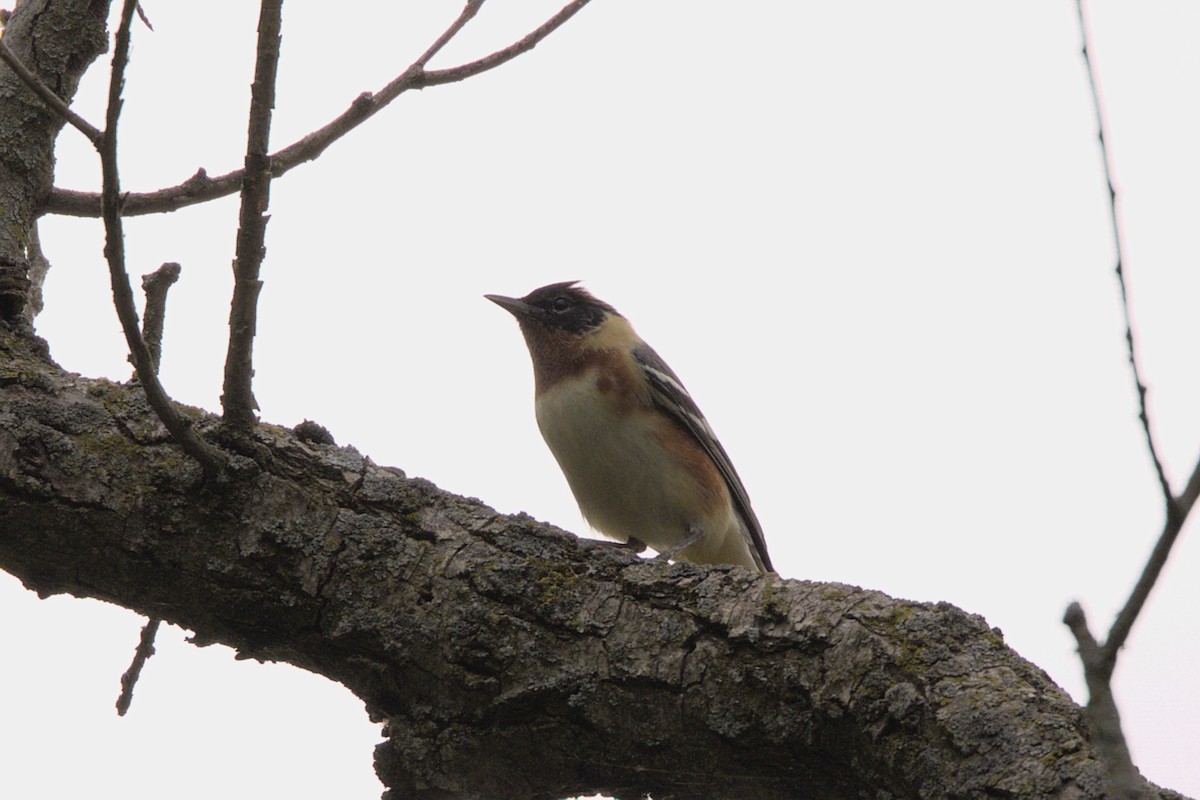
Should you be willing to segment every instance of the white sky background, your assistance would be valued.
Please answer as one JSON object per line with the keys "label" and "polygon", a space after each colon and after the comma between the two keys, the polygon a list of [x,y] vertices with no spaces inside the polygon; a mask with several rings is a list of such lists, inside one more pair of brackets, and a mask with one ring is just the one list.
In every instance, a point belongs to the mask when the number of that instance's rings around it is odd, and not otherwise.
{"label": "white sky background", "polygon": [[[577,279],[622,311],[681,375],[739,466],[782,576],[849,583],[977,612],[1081,702],[1085,697],[1072,639],[1059,620],[1069,600],[1081,599],[1098,636],[1107,630],[1161,528],[1161,502],[1142,436],[1125,352],[1107,207],[1073,1],[834,3],[597,0],[530,54],[469,82],[406,95],[324,155],[274,183],[255,365],[263,420],[290,426],[311,417],[372,458],[512,513],[524,511],[577,532],[586,528],[533,420],[529,360],[514,320],[480,296],[486,292],[519,295],[551,281]],[[128,798],[377,797],[371,760],[379,732],[344,688],[287,666],[237,662],[225,647],[192,648],[178,629],[163,629],[125,720],[112,709],[143,620],[120,608],[61,596],[44,602],[0,574],[1,796],[53,799],[119,790]],[[1093,2],[1092,16],[1122,203],[1134,313],[1155,426],[1169,474],[1178,489],[1200,452],[1200,236],[1200,112],[1199,4]],[[241,165],[257,10],[250,2],[150,3],[154,33],[136,24],[121,132],[124,189],[141,192],[180,182],[202,166],[215,175]],[[458,2],[286,4],[274,146],[290,143],[396,75],[456,16]],[[1136,762],[1153,781],[1200,795],[1199,548],[1193,519],[1119,662],[1116,690]],[[137,276],[173,259],[185,269],[169,300],[163,381],[176,400],[218,410],[236,224],[235,198],[126,224],[130,271]],[[38,328],[63,366],[93,377],[129,375],[102,259],[100,221],[48,218],[41,234],[53,265]],[[507,45],[558,8],[560,1],[496,0],[431,66],[448,67]],[[100,165],[82,136],[62,133],[57,185],[98,189]],[[99,124],[108,56],[87,78],[75,108]]]}

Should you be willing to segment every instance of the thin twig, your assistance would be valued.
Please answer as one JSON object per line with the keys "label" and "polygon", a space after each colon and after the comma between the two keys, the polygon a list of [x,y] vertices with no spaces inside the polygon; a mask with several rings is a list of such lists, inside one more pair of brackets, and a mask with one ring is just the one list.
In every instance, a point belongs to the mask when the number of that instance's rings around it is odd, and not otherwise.
{"label": "thin twig", "polygon": [[573,0],[543,24],[520,40],[507,47],[475,61],[451,68],[426,72],[422,86],[441,85],[456,82],[493,69],[531,50],[538,44],[588,4],[589,0]]}
{"label": "thin twig", "polygon": [[461,31],[461,30],[478,12],[485,0],[467,0],[463,9],[455,20],[409,68],[418,67],[423,69],[430,59],[434,56]]}
{"label": "thin twig", "polygon": [[155,653],[154,642],[161,620],[157,618],[149,618],[141,633],[139,643],[130,666],[120,679],[121,687],[121,692],[116,703],[117,714],[123,716],[127,713],[132,702],[134,689],[139,678],[143,667],[148,659]]}
{"label": "thin twig", "polygon": [[154,31],[153,25],[151,23],[140,2],[136,7],[136,12],[139,18],[142,22],[150,31]]}
{"label": "thin twig", "polygon": [[174,262],[166,262],[153,272],[143,276],[142,285],[145,296],[145,309],[143,319],[142,335],[150,354],[154,369],[158,371],[161,363],[162,347],[162,339],[164,331],[166,300],[169,289],[178,280],[181,273],[181,266]]}
{"label": "thin twig", "polygon": [[1159,538],[1152,551],[1141,575],[1124,606],[1116,617],[1103,647],[1108,671],[1112,671],[1118,655],[1143,607],[1165,566],[1173,546],[1200,494],[1200,463],[1196,463],[1183,494],[1173,500],[1171,506],[1176,512],[1168,515]]}
{"label": "thin twig", "polygon": [[1200,499],[1200,460],[1196,463],[1182,493],[1176,498],[1176,502],[1182,517],[1187,518],[1195,505]]}
{"label": "thin twig", "polygon": [[106,128],[98,148],[102,169],[102,213],[106,235],[104,252],[109,268],[114,302],[139,380],[152,408],[172,436],[188,454],[198,460],[207,478],[217,478],[225,472],[226,460],[221,452],[202,440],[176,408],[159,382],[149,350],[140,332],[130,281],[125,267],[119,174],[117,164],[117,125],[122,103],[123,78],[128,56],[131,21],[136,0],[125,0],[120,24],[116,33],[106,116]]}
{"label": "thin twig", "polygon": [[99,147],[102,132],[96,128],[76,113],[35,74],[24,65],[1,38],[0,41],[0,59],[10,67],[17,75],[42,101],[50,109],[86,136],[95,146]]}
{"label": "thin twig", "polygon": [[1138,395],[1140,418],[1164,500],[1165,516],[1162,532],[1135,587],[1115,620],[1103,645],[1098,644],[1089,629],[1082,609],[1077,602],[1068,607],[1063,620],[1075,637],[1089,693],[1086,715],[1104,763],[1107,796],[1124,800],[1146,797],[1147,789],[1132,761],[1121,726],[1119,713],[1112,692],[1111,681],[1119,653],[1166,563],[1173,545],[1200,493],[1200,462],[1196,466],[1182,494],[1177,498],[1173,494],[1153,437],[1146,401],[1147,389],[1142,377],[1136,353],[1125,268],[1123,239],[1103,108],[1091,54],[1091,40],[1084,0],[1076,0],[1084,60],[1097,120],[1098,136],[1109,195],[1112,227],[1116,252],[1116,274],[1120,288],[1129,360]]}
{"label": "thin twig", "polygon": [[230,317],[230,333],[222,398],[224,423],[240,431],[249,430],[257,421],[254,412],[258,407],[252,392],[252,352],[256,325],[257,301],[263,284],[259,277],[264,253],[271,175],[269,149],[269,139],[281,38],[281,0],[263,0],[260,9],[255,77],[252,86],[244,173],[234,267],[235,282]]}
{"label": "thin twig", "polygon": [[1113,800],[1137,800],[1145,796],[1146,787],[1133,763],[1121,726],[1119,713],[1111,688],[1112,664],[1107,661],[1105,654],[1090,632],[1082,607],[1077,603],[1071,603],[1062,619],[1076,639],[1089,693],[1085,715],[1100,755],[1105,774],[1107,796]]}
{"label": "thin twig", "polygon": [[1107,143],[1105,116],[1091,56],[1091,37],[1084,0],[1076,0],[1082,43],[1082,51],[1096,115],[1099,141],[1110,200],[1111,221],[1117,254],[1116,273],[1120,287],[1129,359],[1139,398],[1140,418],[1164,499],[1165,518],[1162,532],[1131,595],[1117,616],[1102,649],[1106,670],[1111,673],[1118,655],[1166,562],[1172,547],[1194,503],[1199,488],[1192,487],[1198,480],[1199,463],[1183,493],[1178,499],[1173,494],[1156,447],[1146,405],[1146,386],[1142,378],[1136,352],[1124,266],[1123,239],[1120,225],[1110,152]]}
{"label": "thin twig", "polygon": [[1152,432],[1146,402],[1147,387],[1143,379],[1137,357],[1125,271],[1126,265],[1123,231],[1118,210],[1118,201],[1108,141],[1107,125],[1102,101],[1095,77],[1095,70],[1090,53],[1091,41],[1090,28],[1087,22],[1084,0],[1076,0],[1081,35],[1083,40],[1082,52],[1094,106],[1104,173],[1109,193],[1111,224],[1116,254],[1115,273],[1119,283],[1125,326],[1125,336],[1131,368],[1138,396],[1139,416],[1167,510],[1168,517],[1174,514],[1174,498],[1159,455]]}
{"label": "thin twig", "polygon": [[[591,0],[573,0],[538,28],[518,41],[481,59],[449,69],[426,71],[418,60],[376,94],[365,92],[357,97],[343,113],[326,125],[271,155],[271,176],[278,178],[297,166],[319,157],[330,145],[350,132],[408,90],[458,82],[495,68],[530,50],[584,7]],[[178,185],[147,193],[126,194],[124,214],[130,216],[171,211],[232,194],[240,189],[244,171],[238,170],[210,178],[202,169],[195,175]],[[94,217],[99,215],[99,197],[93,193],[55,188],[48,195],[43,207],[43,212],[71,216]],[[456,33],[466,21],[461,14],[448,31]],[[445,32],[440,38],[450,39]]]}

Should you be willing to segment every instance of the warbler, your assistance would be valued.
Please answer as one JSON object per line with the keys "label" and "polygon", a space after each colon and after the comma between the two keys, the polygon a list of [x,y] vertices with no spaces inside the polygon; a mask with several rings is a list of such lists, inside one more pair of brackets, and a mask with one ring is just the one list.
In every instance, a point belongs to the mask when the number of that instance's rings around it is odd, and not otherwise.
{"label": "warbler", "polygon": [[679,558],[702,564],[733,564],[764,572],[773,572],[762,530],[743,484],[722,445],[676,374],[636,333],[627,318],[571,281],[544,286],[519,299],[496,295],[484,296],[516,316],[530,353],[535,378],[535,414],[540,431],[561,468],[587,522],[599,532],[621,543],[658,550],[660,559]]}

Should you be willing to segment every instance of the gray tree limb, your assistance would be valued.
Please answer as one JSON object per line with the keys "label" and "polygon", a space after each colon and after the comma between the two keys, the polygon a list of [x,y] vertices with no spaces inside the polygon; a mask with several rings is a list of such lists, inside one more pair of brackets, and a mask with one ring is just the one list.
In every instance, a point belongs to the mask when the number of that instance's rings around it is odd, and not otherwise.
{"label": "gray tree limb", "polygon": [[[7,64],[0,67],[0,320],[29,320],[24,312],[31,286],[27,251],[34,221],[45,195],[50,192],[53,174],[53,142],[64,122]],[[4,27],[5,49],[15,56],[46,87],[67,103],[72,99],[84,70],[107,47],[106,30],[107,2],[88,2],[84,0],[25,0],[16,6]]]}
{"label": "gray tree limb", "polygon": [[[983,620],[948,605],[911,603],[849,586],[790,581],[740,570],[651,563],[617,549],[603,548],[522,516],[512,517],[372,463],[352,449],[306,443],[284,429],[261,425],[256,438],[271,455],[264,468],[246,460],[240,479],[221,486],[202,483],[200,468],[174,445],[136,387],[79,378],[46,362],[36,342],[2,330],[0,342],[0,566],[43,595],[61,593],[100,598],[194,630],[199,643],[223,642],[248,657],[289,662],[341,682],[363,699],[372,718],[388,722],[375,761],[394,798],[557,798],[600,791],[618,797],[679,798],[1101,798],[1101,770],[1079,709],[1041,670],[1018,657]],[[197,432],[214,435],[218,417],[190,409]]]}
{"label": "gray tree limb", "polygon": [[[200,465],[184,455],[151,412],[141,388],[65,374],[28,330],[26,253],[36,207],[49,190],[54,136],[62,123],[7,67],[0,67],[0,506],[0,566],[40,593],[101,598],[193,630],[199,643],[224,642],[249,658],[285,661],[340,681],[363,699],[369,715],[388,724],[375,763],[394,798],[555,798],[600,792],[618,797],[693,798],[1101,798],[1101,770],[1079,708],[1036,667],[1020,659],[984,621],[945,604],[913,604],[849,586],[783,580],[737,570],[651,563],[520,517],[513,518],[371,462],[351,449],[303,441],[282,428],[258,425],[256,461],[232,455],[228,482],[203,481]],[[5,27],[5,44],[53,91],[68,102],[82,71],[104,48],[107,2],[23,0]],[[182,408],[191,428],[211,444],[220,424],[217,416]],[[424,86],[496,65],[492,57],[453,70],[423,73]],[[560,21],[586,1],[576,0],[554,18]],[[1179,797],[1147,786],[1154,797]]]}

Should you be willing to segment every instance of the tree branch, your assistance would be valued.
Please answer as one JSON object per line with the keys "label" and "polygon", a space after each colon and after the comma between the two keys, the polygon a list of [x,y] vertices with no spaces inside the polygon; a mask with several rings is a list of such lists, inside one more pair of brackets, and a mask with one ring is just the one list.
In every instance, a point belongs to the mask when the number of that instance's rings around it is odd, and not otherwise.
{"label": "tree branch", "polygon": [[143,276],[142,285],[145,297],[145,306],[142,335],[150,354],[153,367],[156,373],[161,363],[162,347],[162,338],[164,333],[166,301],[169,288],[180,278],[181,266],[174,262],[166,262],[153,272]]}
{"label": "tree branch", "polygon": [[1143,379],[1137,357],[1125,269],[1124,240],[1118,207],[1118,202],[1104,110],[1095,74],[1094,64],[1090,53],[1091,39],[1085,8],[1085,0],[1076,0],[1082,43],[1082,52],[1094,107],[1104,174],[1109,195],[1110,217],[1116,255],[1115,273],[1119,283],[1125,327],[1125,335],[1130,365],[1139,401],[1139,416],[1162,493],[1168,517],[1175,514],[1174,498],[1153,437],[1146,401],[1147,387]]}
{"label": "tree branch", "polygon": [[86,136],[98,148],[103,133],[76,113],[36,75],[26,67],[0,37],[0,59],[11,68],[32,91],[54,112]]}
{"label": "tree branch", "polygon": [[[150,354],[154,372],[158,372],[161,361],[167,295],[170,288],[179,278],[181,270],[179,263],[166,262],[152,273],[143,276],[142,284],[145,295],[145,310],[142,335]],[[162,619],[150,617],[144,626],[131,665],[120,679],[121,689],[116,705],[118,716],[124,716],[131,706],[134,690],[146,661],[154,654],[154,642]],[[139,3],[136,7],[139,18],[153,30]]]}
{"label": "tree branch", "polygon": [[138,378],[152,407],[164,426],[185,452],[197,460],[208,478],[216,478],[224,473],[226,466],[224,454],[198,437],[188,422],[179,412],[159,381],[150,351],[141,335],[131,286],[125,264],[119,173],[117,163],[117,125],[122,104],[121,95],[128,54],[131,22],[136,0],[125,0],[115,41],[106,116],[106,127],[99,149],[103,177],[102,212],[106,234],[104,253],[109,267],[114,303]]}
{"label": "tree branch", "polygon": [[1109,194],[1109,204],[1116,256],[1115,272],[1119,283],[1129,361],[1138,396],[1139,416],[1164,500],[1164,522],[1163,529],[1128,600],[1116,617],[1103,645],[1099,644],[1090,631],[1083,610],[1077,602],[1069,605],[1063,620],[1075,637],[1089,693],[1087,717],[1103,757],[1107,790],[1113,799],[1136,800],[1145,796],[1145,787],[1131,757],[1121,726],[1120,717],[1112,691],[1111,680],[1119,654],[1165,565],[1175,541],[1200,493],[1200,462],[1195,468],[1182,495],[1177,498],[1173,494],[1155,443],[1146,402],[1147,388],[1143,380],[1137,358],[1125,269],[1124,247],[1103,106],[1091,54],[1091,37],[1084,0],[1076,0],[1084,61],[1094,107],[1105,178]]}
{"label": "tree branch", "polygon": [[429,60],[448,44],[477,13],[483,4],[484,0],[466,0],[463,10],[450,26],[442,33],[408,69],[424,69]]}
{"label": "tree branch", "polygon": [[253,363],[252,356],[257,317],[257,301],[263,285],[259,277],[264,255],[271,175],[269,149],[269,139],[281,38],[281,0],[263,0],[260,9],[255,77],[252,85],[246,150],[235,258],[233,267],[235,279],[229,324],[230,330],[222,398],[225,425],[241,433],[250,431],[258,419],[254,412],[258,407],[252,392]]}
{"label": "tree branch", "polygon": [[1169,515],[1139,579],[1125,605],[1116,617],[1103,648],[1103,652],[1110,672],[1115,665],[1116,659],[1145,603],[1165,566],[1173,546],[1200,494],[1200,463],[1197,463],[1183,493],[1177,498],[1173,498],[1172,506],[1176,513]]}
{"label": "tree branch", "polygon": [[475,61],[452,68],[425,72],[422,87],[440,85],[457,82],[493,69],[529,51],[588,4],[589,0],[573,0],[547,21],[518,41],[507,47]]}
{"label": "tree branch", "polygon": [[[735,568],[650,562],[490,508],[372,463],[351,449],[308,443],[276,426],[259,426],[260,439],[273,455],[254,480],[190,489],[192,464],[162,444],[130,444],[129,433],[155,424],[144,395],[117,384],[68,375],[38,355],[30,342],[0,330],[0,348],[24,380],[0,384],[0,566],[44,596],[61,592],[98,597],[191,629],[199,643],[223,642],[247,657],[289,662],[347,685],[387,727],[375,765],[397,797],[550,800],[595,793],[674,800],[895,797],[928,800],[993,797],[1100,799],[1104,796],[1097,754],[1077,707],[1042,671],[1020,659],[984,621],[946,604],[914,604],[844,585],[788,581]],[[216,431],[220,419],[200,414],[197,428]]]}
{"label": "tree branch", "polygon": [[29,305],[30,294],[40,291],[40,278],[30,281],[30,274],[46,264],[31,264],[28,249],[32,230],[54,176],[54,144],[65,120],[29,87],[30,72],[41,85],[54,87],[53,93],[66,105],[75,94],[82,73],[107,46],[106,18],[107,3],[84,0],[22,0],[5,18],[2,43],[16,66],[0,66],[0,261],[0,319],[29,327],[37,309]]}
{"label": "tree branch", "polygon": [[[458,82],[495,68],[530,50],[587,5],[590,0],[573,0],[543,24],[520,40],[481,59],[449,69],[425,71],[424,61],[437,52],[474,14],[481,3],[468,2],[459,17],[419,59],[377,93],[364,92],[357,97],[343,113],[326,125],[271,155],[271,175],[277,179],[295,167],[317,158],[330,146],[409,90]],[[239,190],[245,171],[237,170],[212,178],[202,169],[179,185],[147,193],[132,193],[125,196],[124,215],[129,216],[167,212],[229,195]],[[94,217],[99,215],[99,196],[93,193],[54,188],[46,198],[41,212],[73,216]]]}
{"label": "tree branch", "polygon": [[129,668],[122,676],[120,681],[122,689],[115,706],[119,716],[124,716],[128,711],[132,703],[133,693],[145,663],[155,652],[154,643],[157,632],[161,623],[161,619],[152,617],[148,619],[141,633],[134,657]]}
{"label": "tree branch", "polygon": [[1076,639],[1089,693],[1086,716],[1104,767],[1106,791],[1111,800],[1140,800],[1146,796],[1146,788],[1133,762],[1122,729],[1119,712],[1111,687],[1112,670],[1115,665],[1090,632],[1082,607],[1077,603],[1071,603],[1062,619]]}

